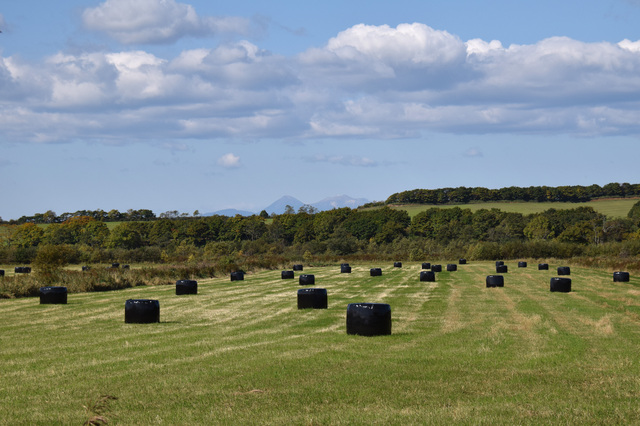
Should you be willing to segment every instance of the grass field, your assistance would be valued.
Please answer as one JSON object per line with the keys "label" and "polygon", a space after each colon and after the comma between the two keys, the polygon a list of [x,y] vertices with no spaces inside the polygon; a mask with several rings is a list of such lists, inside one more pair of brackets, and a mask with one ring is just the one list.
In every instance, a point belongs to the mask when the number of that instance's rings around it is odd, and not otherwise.
{"label": "grass field", "polygon": [[600,213],[612,218],[626,217],[631,208],[640,199],[636,198],[621,198],[619,199],[607,199],[597,200],[581,203],[557,202],[498,202],[476,203],[460,205],[394,205],[389,207],[397,209],[406,210],[412,218],[419,213],[433,207],[442,208],[448,208],[459,207],[463,209],[470,209],[474,211],[481,209],[490,209],[495,208],[507,212],[521,213],[525,215],[529,214],[542,212],[549,209],[571,209],[583,206],[588,206]]}
{"label": "grass field", "polygon": [[[353,265],[353,274],[339,274],[339,267],[304,268],[316,277],[316,287],[328,289],[329,310],[298,310],[296,304],[297,280],[281,280],[279,270],[246,275],[245,281],[229,282],[228,276],[199,281],[198,295],[176,296],[174,286],[143,287],[102,293],[69,294],[68,305],[40,305],[37,298],[0,300],[0,407],[0,424],[81,424],[93,414],[86,410],[104,395],[114,396],[104,414],[111,424],[618,424],[640,423],[640,280],[632,276],[631,283],[613,283],[611,272],[572,267],[573,292],[549,293],[549,280],[558,264],[545,271],[508,264],[504,288],[485,289],[485,276],[495,272],[493,262],[460,265],[457,272],[439,272],[435,283],[418,282],[420,264],[405,264],[402,269],[383,265],[382,277],[369,277],[369,266]],[[392,336],[367,337],[346,335],[346,305],[355,302],[383,302],[392,306],[393,330]],[[160,300],[160,324],[124,324],[124,302],[134,297]]]}

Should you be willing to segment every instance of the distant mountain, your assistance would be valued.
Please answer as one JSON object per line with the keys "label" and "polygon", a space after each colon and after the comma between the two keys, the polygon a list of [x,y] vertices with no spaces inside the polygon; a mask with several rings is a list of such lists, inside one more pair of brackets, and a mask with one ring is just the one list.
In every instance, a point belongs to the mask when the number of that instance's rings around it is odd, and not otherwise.
{"label": "distant mountain", "polygon": [[273,213],[279,214],[283,214],[287,205],[291,205],[296,213],[299,208],[305,204],[301,201],[291,196],[287,195],[282,197],[264,209],[270,216]]}
{"label": "distant mountain", "polygon": [[349,196],[344,195],[326,198],[312,204],[315,207],[320,211],[331,210],[335,208],[339,208],[348,207],[354,209],[361,205],[365,204],[369,202],[369,200],[362,198],[353,198]]}
{"label": "distant mountain", "polygon": [[254,212],[245,211],[241,210],[233,209],[223,209],[225,210],[220,210],[215,212],[207,213],[206,213],[201,216],[210,216],[219,215],[224,216],[233,217],[239,214],[239,215],[244,216],[251,216],[255,214]]}

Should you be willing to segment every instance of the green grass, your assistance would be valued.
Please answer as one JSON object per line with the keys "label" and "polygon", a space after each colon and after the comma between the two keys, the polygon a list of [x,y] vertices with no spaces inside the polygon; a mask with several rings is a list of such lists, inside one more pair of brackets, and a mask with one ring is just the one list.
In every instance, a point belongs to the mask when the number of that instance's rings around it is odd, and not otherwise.
{"label": "green grass", "polygon": [[[143,287],[102,293],[70,294],[68,305],[39,305],[36,298],[0,300],[0,424],[81,424],[91,416],[83,407],[107,394],[115,397],[105,415],[111,424],[635,424],[640,421],[637,398],[640,387],[640,279],[633,277],[631,283],[612,283],[611,272],[572,266],[573,293],[549,293],[549,281],[558,265],[550,264],[551,271],[538,271],[531,262],[526,270],[509,261],[504,288],[486,289],[483,280],[495,271],[493,263],[481,262],[459,266],[458,272],[439,272],[436,283],[418,282],[420,264],[405,264],[402,269],[384,265],[353,265],[353,274],[339,274],[339,267],[309,268],[303,272],[316,275],[316,286],[329,290],[329,310],[296,310],[297,280],[280,280],[280,270],[247,274],[245,281],[232,283],[225,277],[199,281],[198,295],[176,296],[174,286]],[[346,335],[346,304],[354,302],[384,302],[392,306],[393,330],[392,336],[364,337]],[[130,298],[151,298],[160,300],[161,324],[124,324],[124,301]],[[383,277],[368,277],[369,266],[383,266]]]}
{"label": "green grass", "polygon": [[442,208],[448,208],[459,207],[463,209],[470,209],[474,211],[481,209],[490,209],[495,208],[507,212],[523,213],[524,215],[542,212],[549,209],[571,209],[584,206],[592,207],[596,211],[609,217],[617,218],[626,217],[631,208],[640,199],[636,198],[622,198],[618,199],[608,199],[594,200],[582,203],[558,202],[497,202],[475,203],[459,205],[426,205],[422,204],[414,205],[401,205],[389,206],[392,208],[406,210],[412,218],[419,213],[433,207]]}

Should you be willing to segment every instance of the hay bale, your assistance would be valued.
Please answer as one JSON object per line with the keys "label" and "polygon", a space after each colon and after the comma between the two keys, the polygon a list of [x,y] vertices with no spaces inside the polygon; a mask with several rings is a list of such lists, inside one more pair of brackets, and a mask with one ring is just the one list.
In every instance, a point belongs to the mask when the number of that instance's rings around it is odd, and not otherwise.
{"label": "hay bale", "polygon": [[352,303],[347,305],[347,316],[346,320],[347,334],[352,335],[370,336],[387,335],[391,335],[391,309],[390,305],[381,303]]}
{"label": "hay bale", "polygon": [[233,281],[243,281],[244,279],[244,272],[242,271],[235,271],[230,273],[230,279],[233,283]]}
{"label": "hay bale", "polygon": [[111,266],[111,268],[115,269],[119,268],[120,264],[118,263],[112,263]]}
{"label": "hay bale", "polygon": [[557,268],[557,274],[560,275],[570,275],[570,267],[564,266],[562,266]]}
{"label": "hay bale", "polygon": [[301,264],[294,264],[292,267],[293,271],[303,271],[303,265]]}
{"label": "hay bale", "polygon": [[294,279],[294,271],[292,270],[285,270],[281,271],[281,279]]}
{"label": "hay bale", "polygon": [[550,281],[550,292],[571,292],[571,278],[556,277],[552,277]]}
{"label": "hay bale", "polygon": [[123,269],[129,270],[130,269],[130,265],[126,264],[122,266],[122,270]]}
{"label": "hay bale", "polygon": [[501,273],[506,273],[508,272],[508,268],[507,265],[501,264],[503,265],[497,265],[496,268],[496,273],[500,274]]}
{"label": "hay bale", "polygon": [[67,304],[67,287],[51,286],[47,287],[41,287],[39,290],[40,304]]}
{"label": "hay bale", "polygon": [[525,261],[519,261],[518,264],[518,268],[526,268],[527,266],[527,262]]}
{"label": "hay bale", "polygon": [[459,263],[460,265],[464,265],[467,264],[467,260],[465,259],[459,259]]}
{"label": "hay bale", "polygon": [[380,268],[371,268],[370,271],[370,276],[381,276],[382,274],[382,269]]}
{"label": "hay bale", "polygon": [[457,271],[457,264],[447,264],[446,269],[449,272]]}
{"label": "hay bale", "polygon": [[349,264],[348,263],[344,263],[342,264],[341,265],[341,273],[351,273],[352,270]]}
{"label": "hay bale", "polygon": [[629,272],[618,271],[613,273],[613,281],[616,282],[629,282],[630,278],[630,276]]}
{"label": "hay bale", "polygon": [[125,301],[125,323],[153,323],[160,322],[160,306],[158,300],[144,299],[130,299]]}
{"label": "hay bale", "polygon": [[486,286],[487,288],[498,287],[504,287],[504,277],[501,275],[490,275],[486,277]]}
{"label": "hay bale", "polygon": [[428,262],[424,262],[426,263],[422,263],[421,268],[424,269],[429,269],[431,268],[431,264]]}
{"label": "hay bale", "polygon": [[176,295],[197,294],[197,280],[176,280],[176,286],[175,293]]}
{"label": "hay bale", "polygon": [[315,276],[312,274],[303,274],[299,276],[299,284],[302,285],[311,285],[315,284]]}
{"label": "hay bale", "polygon": [[394,262],[393,266],[396,268],[402,268],[402,262]]}
{"label": "hay bale", "polygon": [[422,282],[435,282],[435,274],[434,272],[429,270],[430,271],[421,271],[419,276],[419,280]]}
{"label": "hay bale", "polygon": [[442,265],[438,264],[434,265],[431,265],[431,271],[436,272],[441,272],[442,270]]}
{"label": "hay bale", "polygon": [[1,269],[0,270],[0,276],[3,277],[5,276],[5,270]]}
{"label": "hay bale", "polygon": [[549,265],[546,263],[542,263],[538,264],[538,270],[549,270]]}
{"label": "hay bale", "polygon": [[25,273],[26,274],[31,273],[31,267],[28,267],[25,266],[21,267],[15,267],[14,269],[14,273],[19,274]]}
{"label": "hay bale", "polygon": [[297,292],[297,303],[298,309],[327,309],[328,303],[327,290],[323,288],[306,288],[304,289],[299,289]]}
{"label": "hay bale", "polygon": [[496,266],[499,266],[504,265],[504,261],[496,261]]}

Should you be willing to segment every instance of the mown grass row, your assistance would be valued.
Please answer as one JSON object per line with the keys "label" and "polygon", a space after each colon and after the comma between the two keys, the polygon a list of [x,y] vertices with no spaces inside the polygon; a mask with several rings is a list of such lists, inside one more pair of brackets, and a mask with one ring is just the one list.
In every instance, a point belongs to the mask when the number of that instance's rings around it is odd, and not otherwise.
{"label": "mown grass row", "polygon": [[[68,305],[39,305],[36,298],[0,300],[0,364],[3,372],[0,387],[0,406],[0,424],[81,424],[92,415],[86,409],[102,395],[112,395],[106,415],[111,424],[445,424],[455,423],[496,424],[637,423],[640,419],[637,397],[640,386],[640,280],[632,276],[631,283],[613,283],[610,272],[572,266],[573,291],[567,294],[549,293],[549,281],[555,271],[539,271],[510,264],[503,288],[486,289],[485,276],[495,273],[493,262],[473,263],[452,272],[437,273],[437,283],[418,282],[420,264],[405,264],[403,268],[383,267],[383,277],[369,277],[369,265],[354,265],[352,274],[339,274],[339,267],[305,268],[304,272],[316,275],[316,286],[328,289],[329,310],[298,310],[296,304],[297,280],[280,280],[280,271],[265,271],[247,275],[244,281],[229,282],[228,276],[199,281],[198,295],[176,296],[173,286],[139,287],[103,293],[70,294]],[[346,304],[355,302],[383,302],[392,306],[393,330],[391,336],[365,337],[346,335]],[[160,324],[124,324],[124,301],[131,298],[151,298],[160,300]]]}

